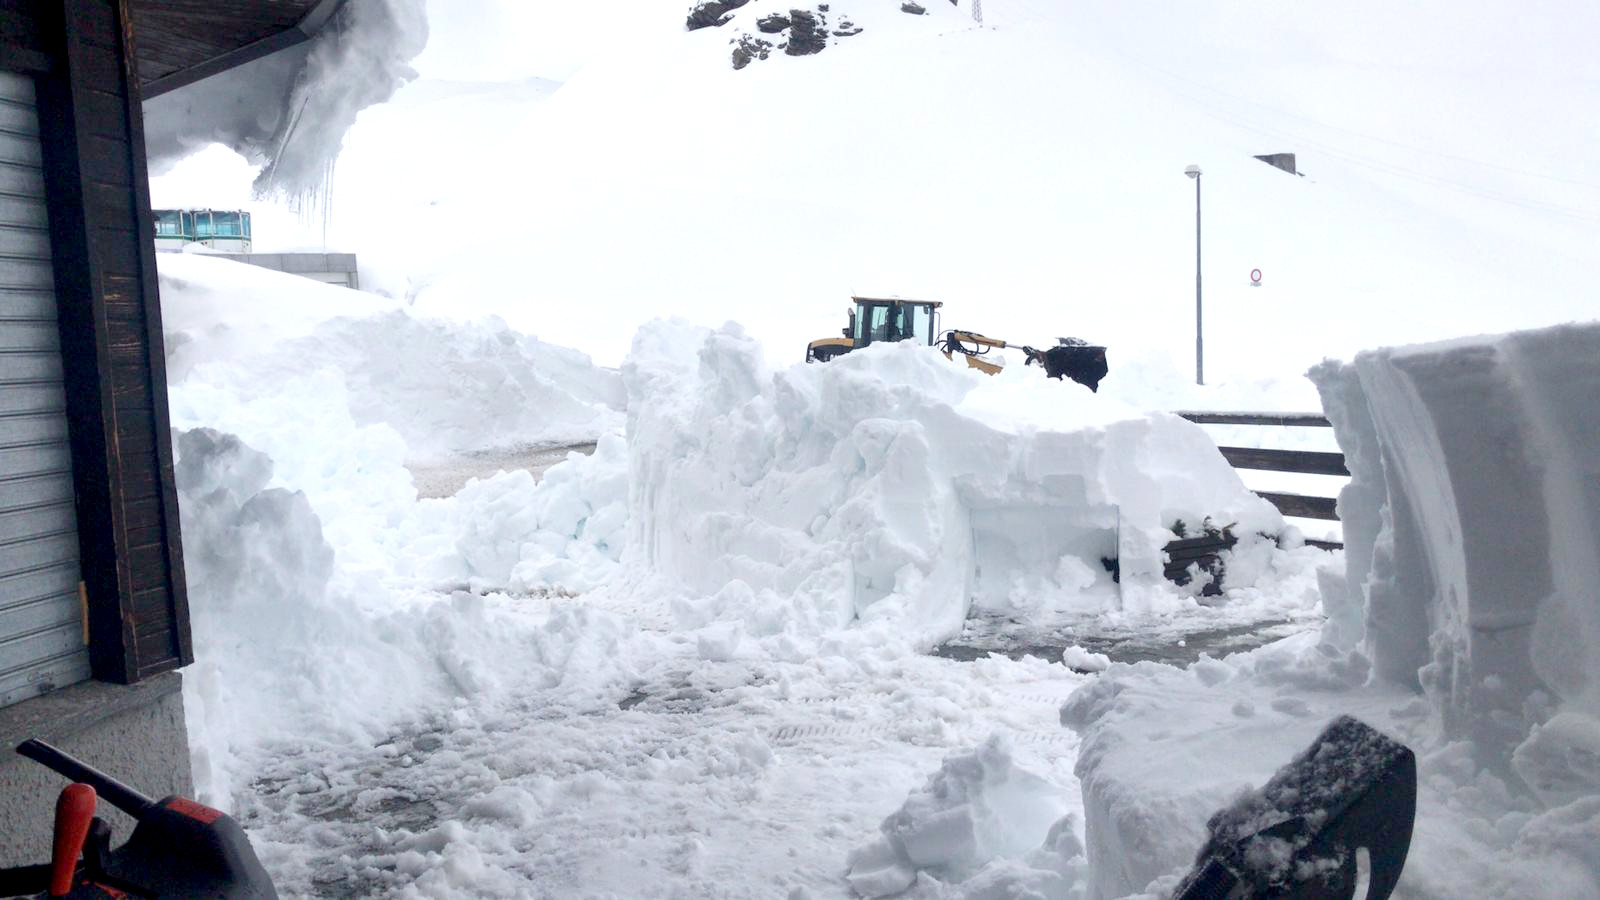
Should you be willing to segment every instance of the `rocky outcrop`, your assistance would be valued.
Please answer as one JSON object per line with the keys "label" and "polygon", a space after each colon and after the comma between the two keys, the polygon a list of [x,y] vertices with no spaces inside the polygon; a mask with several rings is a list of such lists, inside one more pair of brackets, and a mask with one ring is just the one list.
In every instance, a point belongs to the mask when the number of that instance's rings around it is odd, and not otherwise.
{"label": "rocky outcrop", "polygon": [[692,31],[702,28],[720,26],[731,20],[731,11],[747,4],[751,0],[702,0],[691,9],[686,20],[686,30]]}
{"label": "rocky outcrop", "polygon": [[739,36],[732,54],[732,63],[734,70],[740,70],[756,59],[764,60],[768,58],[773,44],[769,41],[763,40],[747,34]]}
{"label": "rocky outcrop", "polygon": [[776,34],[790,27],[791,23],[790,18],[781,14],[775,13],[757,20],[757,30],[767,34]]}
{"label": "rocky outcrop", "polygon": [[[756,28],[761,34],[782,36],[775,48],[792,57],[818,54],[828,46],[829,24],[826,15],[830,4],[820,3],[813,9],[790,8],[787,13],[775,12],[763,16],[756,21]],[[772,41],[765,40],[753,33],[746,32],[733,39],[732,63],[735,69],[742,69],[754,61],[767,59],[774,46]],[[730,8],[728,0],[707,1],[694,8],[697,13],[705,9],[705,16],[713,17],[714,21],[727,21],[726,9]],[[837,39],[861,33],[863,29],[847,18],[842,18],[837,28],[830,33]],[[741,0],[740,6],[749,0]]]}
{"label": "rocky outcrop", "polygon": [[901,11],[909,14],[918,15],[926,15],[926,8],[911,0],[907,0],[901,4]]}
{"label": "rocky outcrop", "polygon": [[791,21],[789,39],[784,53],[791,56],[812,55],[820,52],[826,47],[827,39],[826,23],[819,15],[805,10],[793,9],[789,12]]}

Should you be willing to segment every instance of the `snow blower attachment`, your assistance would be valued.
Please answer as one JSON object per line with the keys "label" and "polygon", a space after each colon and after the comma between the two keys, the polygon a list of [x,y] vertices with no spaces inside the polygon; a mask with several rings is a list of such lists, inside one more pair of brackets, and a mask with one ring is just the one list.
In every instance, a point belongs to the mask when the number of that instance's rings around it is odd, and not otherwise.
{"label": "snow blower attachment", "polygon": [[1292,898],[1296,900],[1385,900],[1397,885],[1409,849],[1416,808],[1416,763],[1412,751],[1354,718],[1344,715],[1331,722],[1308,749],[1275,773],[1268,782],[1212,816],[1208,823],[1209,837],[1173,900],[1252,900],[1256,898]]}
{"label": "snow blower attachment", "polygon": [[[273,900],[278,896],[241,826],[223,813],[177,795],[156,802],[43,742],[30,739],[17,747],[17,752],[74,781],[61,794],[57,804],[51,864],[0,870],[0,896],[39,896],[78,898],[133,897],[217,898],[221,900]],[[111,831],[106,822],[93,816],[100,796],[138,822],[127,843],[115,850],[110,850]]]}

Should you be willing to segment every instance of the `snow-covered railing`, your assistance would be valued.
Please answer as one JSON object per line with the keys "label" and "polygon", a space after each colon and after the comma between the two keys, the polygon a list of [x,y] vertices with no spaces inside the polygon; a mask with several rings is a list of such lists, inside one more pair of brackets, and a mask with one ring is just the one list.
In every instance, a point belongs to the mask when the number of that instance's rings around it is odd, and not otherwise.
{"label": "snow-covered railing", "polygon": [[[1232,466],[1241,469],[1323,475],[1350,476],[1342,453],[1220,446],[1219,450]],[[1330,421],[1320,413],[1180,411],[1176,415],[1198,424],[1219,424],[1294,427],[1331,427]],[[1258,495],[1270,502],[1285,515],[1332,521],[1338,521],[1335,498],[1284,492],[1256,491]],[[1333,549],[1343,546],[1337,542],[1307,541],[1315,545]]]}

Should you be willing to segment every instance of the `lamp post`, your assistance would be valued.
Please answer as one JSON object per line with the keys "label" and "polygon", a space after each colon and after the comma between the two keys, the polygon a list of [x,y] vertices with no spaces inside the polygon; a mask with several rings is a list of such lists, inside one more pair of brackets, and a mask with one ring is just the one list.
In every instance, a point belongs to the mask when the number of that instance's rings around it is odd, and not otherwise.
{"label": "lamp post", "polygon": [[1201,170],[1198,165],[1191,164],[1185,168],[1185,174],[1195,181],[1196,189],[1196,385],[1203,385],[1203,351],[1201,273],[1201,213],[1200,182]]}

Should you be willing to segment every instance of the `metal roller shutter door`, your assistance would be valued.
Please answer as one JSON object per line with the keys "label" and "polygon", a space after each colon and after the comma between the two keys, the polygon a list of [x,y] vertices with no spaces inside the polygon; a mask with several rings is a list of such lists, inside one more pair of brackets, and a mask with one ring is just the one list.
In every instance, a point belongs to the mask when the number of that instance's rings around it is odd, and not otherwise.
{"label": "metal roller shutter door", "polygon": [[80,567],[73,484],[40,143],[33,82],[29,76],[0,71],[0,707],[90,678],[79,598]]}

